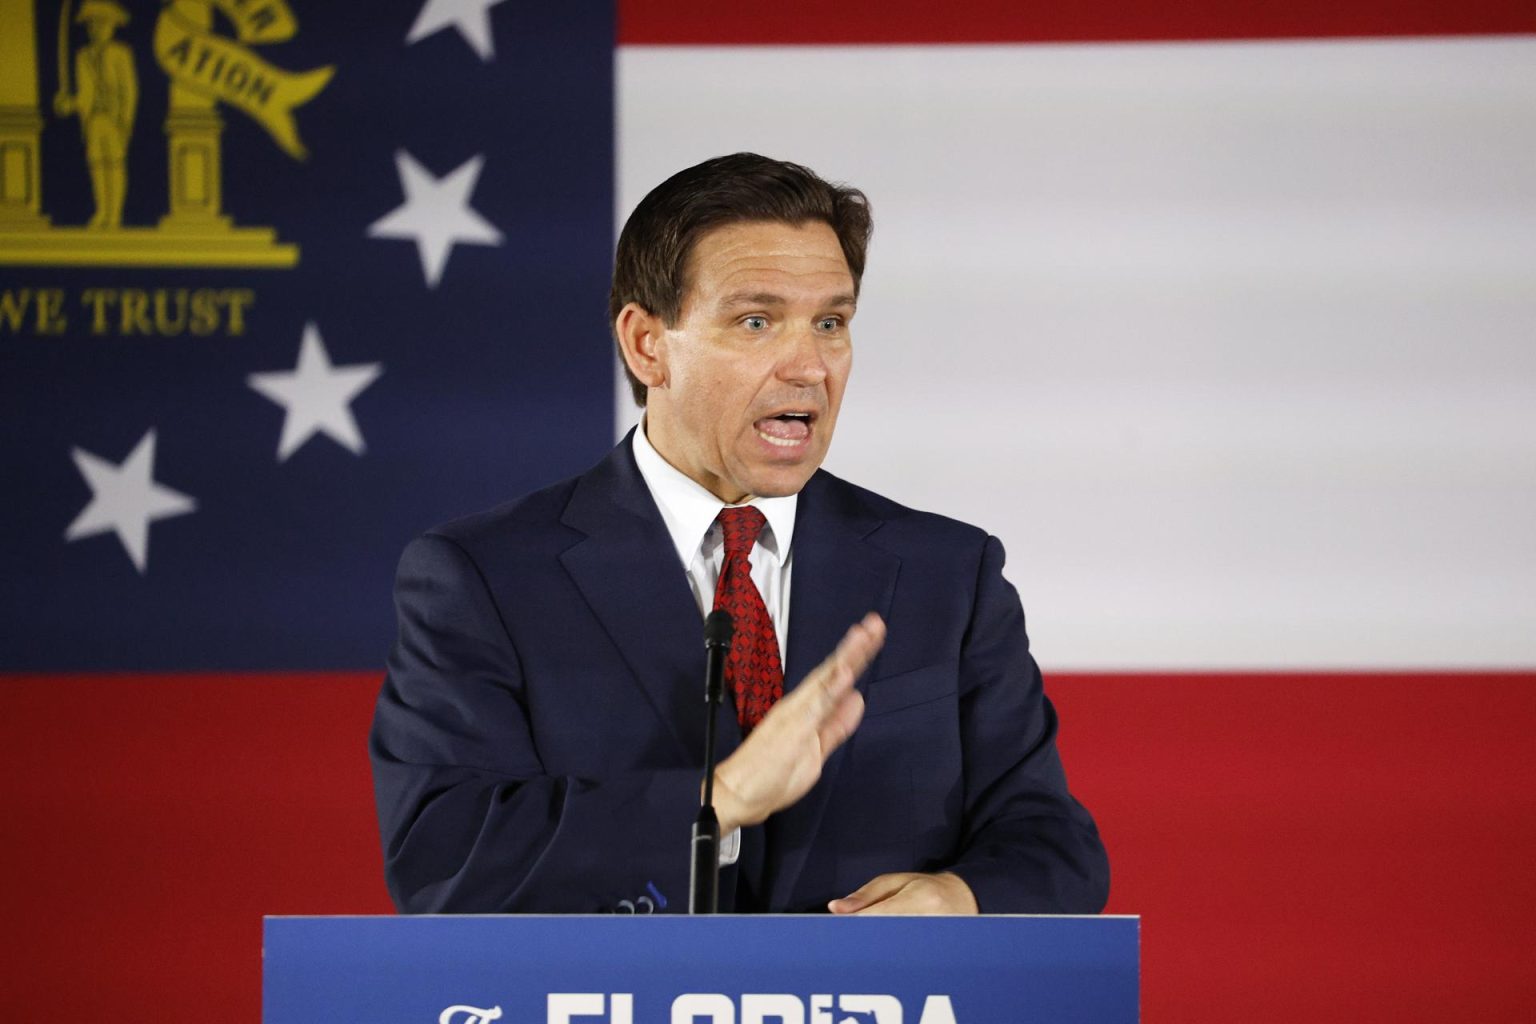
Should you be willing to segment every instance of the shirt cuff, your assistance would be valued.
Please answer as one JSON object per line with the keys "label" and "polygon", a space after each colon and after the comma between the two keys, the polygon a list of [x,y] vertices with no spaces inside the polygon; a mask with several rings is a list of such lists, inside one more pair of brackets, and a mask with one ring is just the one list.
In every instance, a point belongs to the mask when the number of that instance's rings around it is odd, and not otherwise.
{"label": "shirt cuff", "polygon": [[718,854],[718,865],[722,867],[736,864],[740,853],[741,833],[739,826],[721,839]]}

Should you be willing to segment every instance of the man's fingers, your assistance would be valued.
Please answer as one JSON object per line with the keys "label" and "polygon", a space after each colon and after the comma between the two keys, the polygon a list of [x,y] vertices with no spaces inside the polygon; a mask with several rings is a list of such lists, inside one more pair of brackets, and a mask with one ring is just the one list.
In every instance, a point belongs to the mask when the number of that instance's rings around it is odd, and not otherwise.
{"label": "man's fingers", "polygon": [[871,612],[849,629],[835,651],[815,670],[807,681],[816,685],[803,685],[795,692],[806,691],[815,708],[810,714],[814,721],[823,760],[849,737],[861,721],[864,709],[863,697],[854,688],[855,681],[865,671],[884,642],[885,626],[879,615]]}
{"label": "man's fingers", "polygon": [[870,612],[860,621],[849,628],[834,653],[834,657],[847,666],[855,677],[863,673],[883,644],[886,632],[885,625],[878,613]]}
{"label": "man's fingers", "polygon": [[973,915],[979,912],[974,894],[966,882],[951,872],[941,872],[936,874],[914,873],[898,873],[880,876],[849,897],[831,902],[829,906],[833,913],[858,914],[862,916],[892,915]]}
{"label": "man's fingers", "polygon": [[882,902],[901,890],[914,877],[910,872],[879,875],[848,896],[830,901],[828,905],[829,911],[835,914],[849,914],[858,912]]}
{"label": "man's fingers", "polygon": [[830,713],[823,717],[818,726],[818,737],[823,757],[828,756],[852,735],[862,718],[864,710],[864,701],[862,695],[851,689],[837,702]]}
{"label": "man's fingers", "polygon": [[867,668],[883,644],[885,636],[885,625],[878,614],[871,612],[847,631],[835,650],[813,671],[806,681],[816,685],[798,687],[796,692],[804,691],[819,704],[821,714],[829,714],[844,694],[852,689],[854,682]]}

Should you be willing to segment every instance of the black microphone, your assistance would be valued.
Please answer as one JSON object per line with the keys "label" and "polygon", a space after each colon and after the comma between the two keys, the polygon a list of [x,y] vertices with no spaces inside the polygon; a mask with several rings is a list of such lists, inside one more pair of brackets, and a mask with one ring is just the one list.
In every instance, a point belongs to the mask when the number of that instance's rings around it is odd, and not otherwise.
{"label": "black microphone", "polygon": [[704,640],[706,652],[705,697],[706,704],[705,757],[701,808],[692,830],[692,853],[689,914],[714,914],[718,912],[718,895],[720,828],[713,804],[717,707],[722,702],[724,667],[734,635],[734,623],[729,613],[723,610],[714,610],[707,616],[704,626]]}

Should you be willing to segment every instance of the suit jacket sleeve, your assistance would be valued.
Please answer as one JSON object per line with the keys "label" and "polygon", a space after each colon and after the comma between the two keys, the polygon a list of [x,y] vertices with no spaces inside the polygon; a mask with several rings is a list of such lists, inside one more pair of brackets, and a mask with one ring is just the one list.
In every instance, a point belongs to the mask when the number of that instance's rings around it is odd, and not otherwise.
{"label": "suit jacket sleeve", "polygon": [[413,542],[402,557],[396,584],[399,635],[378,704],[370,743],[389,892],[404,912],[599,912],[648,894],[650,885],[685,902],[688,889],[685,836],[699,804],[697,770],[664,768],[581,778],[546,773],[531,724],[529,697],[516,650],[478,567],[455,539],[430,534]]}
{"label": "suit jacket sleeve", "polygon": [[1022,607],[1015,589],[1002,576],[1004,553],[999,540],[988,536],[982,553],[972,617],[962,643],[959,692],[965,816],[962,851],[950,869],[968,883],[984,913],[1098,913],[1107,901],[1109,875],[1107,857],[1090,814],[1070,795],[1056,745],[1057,717],[1044,693],[1040,672],[1029,650]]}

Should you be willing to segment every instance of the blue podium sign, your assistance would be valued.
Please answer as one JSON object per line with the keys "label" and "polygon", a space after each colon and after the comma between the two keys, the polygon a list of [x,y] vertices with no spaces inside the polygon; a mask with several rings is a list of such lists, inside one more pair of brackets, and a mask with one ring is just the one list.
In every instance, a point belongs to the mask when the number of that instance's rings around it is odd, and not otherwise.
{"label": "blue podium sign", "polygon": [[265,922],[263,1024],[787,1024],[1132,1024],[1139,1019],[1139,918],[1131,917],[838,918],[790,916],[644,917],[425,916],[421,917],[268,917]]}

